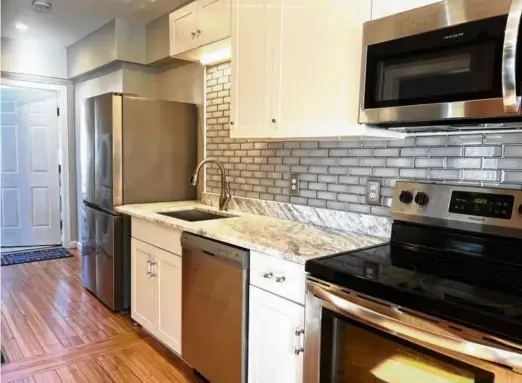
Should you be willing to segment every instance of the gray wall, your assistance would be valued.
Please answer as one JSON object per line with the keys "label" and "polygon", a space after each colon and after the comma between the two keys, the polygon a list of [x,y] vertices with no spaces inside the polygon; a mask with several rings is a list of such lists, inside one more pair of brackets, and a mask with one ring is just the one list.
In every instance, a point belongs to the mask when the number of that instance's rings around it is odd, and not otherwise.
{"label": "gray wall", "polygon": [[[358,141],[248,142],[229,139],[230,93],[230,64],[226,63],[207,68],[206,145],[206,155],[219,158],[225,165],[228,171],[232,194],[238,196],[292,203],[316,207],[388,216],[394,184],[399,179],[427,180],[522,189],[522,133],[453,135],[411,137],[404,140]],[[365,185],[368,178],[379,179],[383,185],[381,202],[382,206],[371,206],[365,203]],[[209,192],[220,193],[220,177],[217,168],[209,168],[206,185]],[[300,174],[300,196],[289,196],[289,176],[291,172]]]}
{"label": "gray wall", "polygon": [[45,40],[32,40],[16,39],[1,37],[1,67],[2,71],[27,75],[66,79],[67,77],[67,56],[65,47]]}
{"label": "gray wall", "polygon": [[145,35],[145,25],[140,23],[122,19],[115,19],[100,28],[67,48],[67,69],[69,78],[75,78],[98,69],[102,67],[118,60],[140,64],[144,64],[146,60]]}

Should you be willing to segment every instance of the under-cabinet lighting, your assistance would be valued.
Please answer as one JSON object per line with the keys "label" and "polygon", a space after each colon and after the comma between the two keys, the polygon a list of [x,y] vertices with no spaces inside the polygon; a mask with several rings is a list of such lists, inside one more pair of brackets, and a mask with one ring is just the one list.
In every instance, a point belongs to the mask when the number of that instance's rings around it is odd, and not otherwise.
{"label": "under-cabinet lighting", "polygon": [[231,58],[231,49],[232,48],[228,47],[217,51],[205,54],[201,57],[200,61],[202,65],[208,65],[228,60]]}

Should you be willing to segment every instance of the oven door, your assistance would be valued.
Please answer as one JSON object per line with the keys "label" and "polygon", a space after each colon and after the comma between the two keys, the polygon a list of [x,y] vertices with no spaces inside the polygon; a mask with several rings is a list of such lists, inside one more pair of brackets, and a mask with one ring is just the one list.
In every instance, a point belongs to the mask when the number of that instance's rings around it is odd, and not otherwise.
{"label": "oven door", "polygon": [[440,323],[376,300],[365,298],[357,293],[308,279],[307,283],[304,374],[304,383],[435,383],[521,383],[522,376],[513,371],[522,368],[522,353],[517,353],[512,345],[499,346],[502,341],[490,338],[489,342],[479,338],[473,331],[466,335],[456,327],[445,327]]}
{"label": "oven door", "polygon": [[[478,120],[520,115],[519,84],[517,80],[516,58],[522,1],[515,0],[512,4],[510,13],[471,21],[462,20],[458,15],[466,14],[472,18],[474,10],[466,8],[466,4],[474,5],[477,1],[447,1],[428,8],[425,12],[447,12],[450,17],[441,22],[437,29],[418,34],[408,35],[406,14],[374,21],[365,26],[364,35],[365,50],[364,54],[365,70],[361,101],[360,123],[389,125],[438,121]],[[419,19],[419,26],[423,22],[432,23],[434,14],[425,15],[426,20]],[[411,12],[410,21],[418,14],[422,16],[421,10]],[[390,31],[385,41],[381,41],[383,31]],[[506,0],[496,0],[502,3]]]}

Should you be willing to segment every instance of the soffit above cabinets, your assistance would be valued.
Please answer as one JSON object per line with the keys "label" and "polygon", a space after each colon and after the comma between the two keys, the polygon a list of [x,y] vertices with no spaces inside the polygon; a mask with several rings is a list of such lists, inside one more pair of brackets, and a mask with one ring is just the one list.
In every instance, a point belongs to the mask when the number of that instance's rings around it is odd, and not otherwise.
{"label": "soffit above cabinets", "polygon": [[[31,6],[31,0],[2,0],[1,4],[2,8],[2,27],[1,31],[2,37],[15,38],[33,38],[44,39],[66,47],[74,43],[107,23],[114,18],[125,18],[139,22],[147,23],[189,2],[188,0],[50,0],[53,9],[47,13],[41,13],[34,10]],[[28,26],[27,31],[20,31],[15,28],[15,23],[22,23]]]}

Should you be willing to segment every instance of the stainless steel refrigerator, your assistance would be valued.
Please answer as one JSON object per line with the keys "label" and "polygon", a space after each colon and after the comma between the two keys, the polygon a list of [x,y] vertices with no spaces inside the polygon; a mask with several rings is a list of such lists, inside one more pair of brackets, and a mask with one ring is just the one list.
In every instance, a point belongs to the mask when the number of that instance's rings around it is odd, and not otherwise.
{"label": "stainless steel refrigerator", "polygon": [[91,98],[85,99],[82,110],[81,149],[83,209],[82,260],[82,284],[113,310],[127,310],[130,306],[130,219],[116,212],[114,207],[126,204],[195,199],[197,191],[190,184],[190,178],[197,164],[197,107],[191,104],[148,99],[114,93],[110,93]]}

